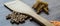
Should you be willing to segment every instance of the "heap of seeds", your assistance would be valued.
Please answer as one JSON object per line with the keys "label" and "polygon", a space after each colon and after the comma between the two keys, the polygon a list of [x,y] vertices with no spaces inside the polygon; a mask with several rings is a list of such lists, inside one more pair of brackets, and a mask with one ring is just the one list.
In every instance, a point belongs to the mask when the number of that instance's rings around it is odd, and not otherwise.
{"label": "heap of seeds", "polygon": [[13,14],[9,14],[6,18],[6,19],[10,19],[11,21],[9,22],[13,23],[17,23],[17,24],[25,22],[25,20],[29,18],[27,15],[21,13],[15,12],[11,13]]}
{"label": "heap of seeds", "polygon": [[46,13],[46,14],[50,14],[48,12],[48,3],[47,2],[43,2],[37,1],[33,6],[34,9],[36,10],[37,14],[41,13],[42,11]]}

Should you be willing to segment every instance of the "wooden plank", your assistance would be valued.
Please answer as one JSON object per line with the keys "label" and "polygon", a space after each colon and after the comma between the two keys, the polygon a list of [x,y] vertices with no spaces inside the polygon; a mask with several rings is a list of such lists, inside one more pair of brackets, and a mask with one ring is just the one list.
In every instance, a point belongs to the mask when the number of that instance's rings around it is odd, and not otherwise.
{"label": "wooden plank", "polygon": [[47,26],[54,26],[54,25],[50,23],[50,22],[45,19],[34,12],[33,9],[26,4],[21,1],[11,1],[13,2],[4,3],[4,5],[5,5],[12,10],[17,12],[24,13],[30,15],[37,20],[37,21],[42,23]]}

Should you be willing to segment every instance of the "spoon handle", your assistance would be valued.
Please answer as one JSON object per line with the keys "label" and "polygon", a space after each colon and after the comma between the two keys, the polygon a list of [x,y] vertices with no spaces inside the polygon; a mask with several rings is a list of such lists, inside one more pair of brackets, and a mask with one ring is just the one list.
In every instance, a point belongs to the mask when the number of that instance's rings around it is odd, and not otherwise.
{"label": "spoon handle", "polygon": [[38,15],[35,13],[34,14],[30,14],[35,20],[39,22],[39,24],[42,23],[46,26],[54,26],[54,25],[42,17]]}

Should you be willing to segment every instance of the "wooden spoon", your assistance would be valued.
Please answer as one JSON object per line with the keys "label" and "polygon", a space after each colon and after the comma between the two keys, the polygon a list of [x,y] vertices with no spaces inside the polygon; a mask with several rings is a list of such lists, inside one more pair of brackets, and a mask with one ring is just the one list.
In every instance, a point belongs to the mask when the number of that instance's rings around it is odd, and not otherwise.
{"label": "wooden spoon", "polygon": [[35,13],[35,11],[33,11],[33,9],[23,2],[18,0],[17,1],[7,2],[9,3],[4,3],[4,5],[8,7],[10,9],[14,11],[27,14],[31,16],[39,22],[43,23],[45,26],[55,26],[48,21],[42,17]]}

